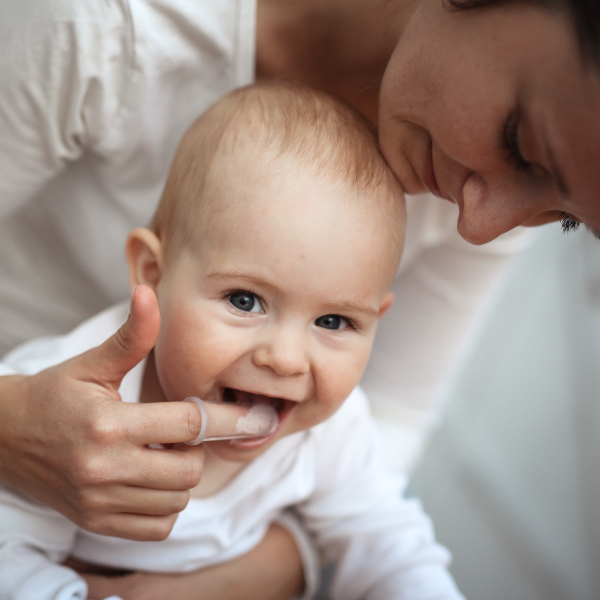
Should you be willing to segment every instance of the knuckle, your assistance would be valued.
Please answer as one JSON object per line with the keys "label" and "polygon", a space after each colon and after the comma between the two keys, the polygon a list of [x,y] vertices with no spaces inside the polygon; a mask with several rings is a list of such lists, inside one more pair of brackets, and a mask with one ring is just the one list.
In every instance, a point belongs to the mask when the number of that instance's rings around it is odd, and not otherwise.
{"label": "knuckle", "polygon": [[105,508],[105,502],[99,494],[91,492],[80,494],[80,505],[81,509],[90,518],[95,519],[98,514]]}
{"label": "knuckle", "polygon": [[189,431],[190,435],[190,439],[194,439],[199,435],[202,425],[202,419],[200,411],[197,407],[190,405],[187,411],[187,427]]}
{"label": "knuckle", "polygon": [[189,492],[184,492],[177,494],[172,504],[172,513],[178,513],[185,509],[189,501],[190,496]]}
{"label": "knuckle", "polygon": [[93,474],[90,470],[87,459],[80,459],[73,462],[70,469],[70,480],[75,492],[77,503],[81,504],[83,489],[90,485],[94,484]]}
{"label": "knuckle", "polygon": [[187,462],[188,467],[185,474],[185,479],[186,489],[190,489],[197,486],[200,482],[202,476],[203,470],[203,459],[197,456],[192,456]]}
{"label": "knuckle", "polygon": [[113,337],[115,343],[120,350],[126,353],[129,351],[131,344],[130,332],[128,327],[124,324],[116,331]]}
{"label": "knuckle", "polygon": [[170,534],[175,522],[176,518],[177,517],[169,516],[158,519],[156,524],[150,532],[149,541],[164,541]]}
{"label": "knuckle", "polygon": [[104,463],[101,457],[93,456],[89,457],[83,457],[73,463],[71,470],[71,482],[77,495],[78,503],[87,507],[97,496],[89,489],[106,483],[110,480],[110,470]]}
{"label": "knuckle", "polygon": [[88,425],[88,436],[91,441],[102,446],[111,446],[125,439],[126,435],[126,430],[123,424],[112,415],[100,413],[95,415]]}
{"label": "knuckle", "polygon": [[93,533],[103,535],[110,535],[110,529],[104,519],[100,518],[98,515],[91,513],[86,513],[81,515],[81,517],[77,523],[81,527],[86,530]]}

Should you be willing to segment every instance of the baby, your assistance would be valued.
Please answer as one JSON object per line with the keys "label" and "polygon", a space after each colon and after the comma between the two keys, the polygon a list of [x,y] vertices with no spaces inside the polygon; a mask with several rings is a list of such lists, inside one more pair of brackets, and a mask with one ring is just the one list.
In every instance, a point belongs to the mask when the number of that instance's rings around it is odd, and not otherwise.
{"label": "baby", "polygon": [[[258,544],[271,524],[291,506],[314,540],[322,561],[336,564],[330,598],[415,599],[462,599],[445,568],[449,555],[435,543],[429,522],[416,503],[401,497],[401,481],[386,473],[364,395],[356,387],[368,359],[378,321],[393,301],[388,289],[397,268],[402,248],[405,215],[402,192],[380,154],[371,128],[353,110],[326,95],[289,83],[258,85],[238,90],[220,100],[193,124],[179,145],[159,207],[149,228],[132,231],[126,244],[131,285],[146,284],[156,293],[161,317],[160,335],[151,355],[126,376],[119,390],[123,400],[133,402],[180,401],[190,396],[233,405],[268,405],[277,415],[275,430],[260,438],[206,441],[203,477],[166,541],[141,542],[96,535],[80,529],[59,514],[0,487],[0,597],[27,600],[86,598],[86,584],[75,572],[60,564],[68,557],[120,569],[183,573],[238,557]],[[94,317],[63,338],[31,342],[4,359],[22,373],[39,370],[101,343],[127,316],[127,305],[119,305]],[[306,551],[304,598],[313,597],[317,580]]]}

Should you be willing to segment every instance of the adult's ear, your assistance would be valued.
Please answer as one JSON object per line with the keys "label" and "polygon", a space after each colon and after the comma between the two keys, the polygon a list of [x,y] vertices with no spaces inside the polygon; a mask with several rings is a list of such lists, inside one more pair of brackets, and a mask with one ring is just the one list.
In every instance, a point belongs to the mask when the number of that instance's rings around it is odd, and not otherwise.
{"label": "adult's ear", "polygon": [[387,311],[392,305],[395,299],[393,293],[389,291],[384,295],[381,305],[379,309],[379,317],[381,318]]}
{"label": "adult's ear", "polygon": [[163,246],[161,241],[153,232],[146,228],[137,228],[129,234],[126,244],[126,255],[129,267],[129,282],[132,289],[139,284],[145,284],[152,288],[155,292],[162,275],[164,260]]}

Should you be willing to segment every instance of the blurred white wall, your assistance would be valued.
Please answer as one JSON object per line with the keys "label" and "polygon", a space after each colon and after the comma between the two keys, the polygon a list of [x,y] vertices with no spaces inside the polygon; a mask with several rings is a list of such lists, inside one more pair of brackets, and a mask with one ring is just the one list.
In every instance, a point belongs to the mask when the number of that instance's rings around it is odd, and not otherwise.
{"label": "blurred white wall", "polygon": [[452,550],[455,559],[451,569],[463,593],[472,600],[599,600],[600,588],[600,242],[584,230],[564,236],[558,225],[543,227],[535,243],[517,261],[484,323],[476,342],[450,391],[446,413],[415,473],[412,487],[434,519],[438,539]]}

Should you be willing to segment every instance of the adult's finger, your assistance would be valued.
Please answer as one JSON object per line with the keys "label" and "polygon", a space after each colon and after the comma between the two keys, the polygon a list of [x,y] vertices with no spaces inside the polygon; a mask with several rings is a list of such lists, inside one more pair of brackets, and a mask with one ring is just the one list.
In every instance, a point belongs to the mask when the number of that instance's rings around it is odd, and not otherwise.
{"label": "adult's finger", "polygon": [[142,541],[161,541],[167,538],[171,531],[177,519],[178,513],[170,515],[157,516],[129,513],[114,513],[106,517],[104,526],[99,524],[94,530],[104,535]]}
{"label": "adult's finger", "polygon": [[120,424],[126,428],[125,435],[130,442],[136,445],[181,443],[195,439],[199,434],[202,424],[202,417],[199,409],[195,404],[187,402],[160,402],[144,404],[124,403],[110,407],[115,412],[112,418],[117,419]]}
{"label": "adult's finger", "polygon": [[127,513],[151,516],[164,516],[171,515],[181,512],[189,502],[190,494],[188,490],[179,491],[146,489],[135,486],[115,485],[105,487],[98,491],[95,499],[92,503],[97,505],[97,511],[90,511],[90,519],[95,515],[107,515],[121,513]]}
{"label": "adult's finger", "polygon": [[[127,436],[132,443],[141,444],[161,443],[165,444],[186,442],[196,439],[202,426],[202,415],[196,404],[191,402],[164,402],[151,404],[123,405],[114,409],[123,413],[118,422],[128,424]],[[224,435],[230,433],[235,426],[241,413],[240,408],[230,404],[206,403],[206,409],[211,435]],[[265,426],[273,425],[272,420],[265,418]],[[132,417],[129,413],[136,412],[136,418]]]}
{"label": "adult's finger", "polygon": [[156,295],[152,289],[144,285],[137,285],[132,294],[130,313],[126,322],[109,338],[102,344],[72,359],[72,378],[84,381],[92,381],[108,387],[116,391],[123,377],[144,358],[148,355],[154,346],[158,337],[160,326],[160,316]]}
{"label": "adult's finger", "polygon": [[115,485],[127,485],[149,489],[181,491],[190,489],[199,484],[202,473],[204,457],[204,449],[200,446],[188,446],[178,445],[176,449],[151,449],[143,447],[133,447],[129,451],[106,456],[100,455],[86,462],[85,467],[86,471],[80,475],[80,483],[84,486],[88,486],[93,492],[102,486]]}

